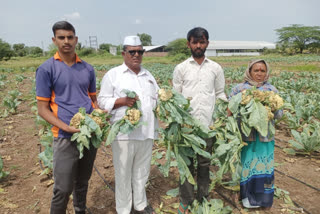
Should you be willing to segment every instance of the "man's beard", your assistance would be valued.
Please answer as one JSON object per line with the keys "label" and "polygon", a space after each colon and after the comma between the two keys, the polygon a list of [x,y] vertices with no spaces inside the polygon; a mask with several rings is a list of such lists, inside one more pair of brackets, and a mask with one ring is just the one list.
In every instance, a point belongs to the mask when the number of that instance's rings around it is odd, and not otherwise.
{"label": "man's beard", "polygon": [[[203,57],[206,50],[207,49],[201,49],[199,48],[195,50],[195,51],[191,50],[192,56],[195,58],[199,58]],[[198,50],[199,50],[201,51],[196,51]]]}

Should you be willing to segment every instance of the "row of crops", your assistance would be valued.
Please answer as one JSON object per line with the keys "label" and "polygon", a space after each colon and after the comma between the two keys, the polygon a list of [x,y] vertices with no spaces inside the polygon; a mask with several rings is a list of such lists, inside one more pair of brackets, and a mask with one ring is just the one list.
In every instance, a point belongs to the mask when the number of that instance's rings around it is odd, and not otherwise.
{"label": "row of crops", "polygon": [[[291,139],[288,143],[289,147],[283,149],[290,155],[296,155],[300,154],[309,155],[317,155],[320,151],[320,90],[318,86],[320,82],[320,73],[315,73],[302,71],[300,72],[291,72],[283,71],[277,73],[275,72],[271,74],[270,83],[277,87],[280,92],[281,97],[285,100],[285,114],[280,120],[276,121],[277,126],[285,127],[291,135]],[[35,67],[22,67],[17,69],[7,68],[0,68],[0,83],[1,103],[0,114],[1,118],[6,118],[19,113],[18,108],[22,101],[30,103],[32,111],[34,114],[35,121],[39,129],[39,135],[42,150],[39,157],[44,167],[42,173],[50,175],[52,167],[52,149],[51,145],[53,137],[50,128],[49,124],[37,115],[34,84],[34,77]],[[175,66],[174,64],[149,63],[144,65],[147,69],[151,71],[160,86],[171,86],[172,82],[172,72]],[[224,68],[226,80],[226,93],[228,94],[233,86],[242,81],[244,72],[246,68],[242,66]],[[100,89],[101,78],[104,73],[115,65],[100,65],[95,67],[97,75],[97,89]],[[298,62],[316,62],[320,61],[320,57],[315,56],[302,58],[291,58],[285,63]],[[30,92],[22,94],[20,90],[21,85],[27,79],[32,82],[33,86]],[[160,166],[157,161],[164,158],[164,153],[155,152],[153,164]],[[10,173],[3,170],[3,163],[0,156],[0,179]],[[283,62],[281,58],[269,58],[267,62]],[[208,207],[221,202],[215,201],[210,201]],[[177,162],[170,162],[170,167],[177,167]]]}

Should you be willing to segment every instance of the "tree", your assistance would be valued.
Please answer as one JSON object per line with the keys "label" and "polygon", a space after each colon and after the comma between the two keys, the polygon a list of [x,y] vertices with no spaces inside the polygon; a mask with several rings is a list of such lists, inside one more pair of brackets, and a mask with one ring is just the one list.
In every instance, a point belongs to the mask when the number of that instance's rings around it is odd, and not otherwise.
{"label": "tree", "polygon": [[20,43],[18,44],[14,44],[13,46],[13,50],[16,56],[20,56],[21,57],[26,56],[27,52],[25,48],[26,48],[25,45],[26,44]]}
{"label": "tree", "polygon": [[41,56],[43,54],[43,50],[39,47],[35,46],[30,46],[32,47],[26,47],[27,53],[28,55],[37,56]]}
{"label": "tree", "polygon": [[189,49],[187,45],[187,39],[181,38],[179,39],[174,40],[170,42],[169,42],[166,48],[166,49],[169,53],[169,55],[172,55],[183,54],[187,56],[191,54]]}
{"label": "tree", "polygon": [[78,42],[75,49],[77,51],[79,51],[84,48],[85,47],[83,47],[81,42]]}
{"label": "tree", "polygon": [[277,33],[279,37],[278,44],[281,46],[287,44],[289,48],[297,49],[299,53],[304,53],[302,52],[306,49],[312,44],[312,47],[318,46],[316,45],[320,43],[320,26],[306,26],[295,24],[288,27],[285,27],[278,29],[275,30]]}
{"label": "tree", "polygon": [[11,48],[10,44],[6,42],[1,39],[0,40],[0,62],[3,58],[5,60],[9,60],[14,54],[13,50]]}
{"label": "tree", "polygon": [[142,45],[143,46],[152,46],[152,37],[149,35],[145,33],[141,33],[143,34],[137,34],[138,37],[139,35]]}
{"label": "tree", "polygon": [[52,56],[58,51],[58,49],[54,43],[51,43],[48,47],[48,53],[51,57]]}
{"label": "tree", "polygon": [[111,51],[110,50],[110,46],[112,46],[112,44],[104,43],[103,43],[99,45],[99,49],[102,50],[106,51],[107,52]]}

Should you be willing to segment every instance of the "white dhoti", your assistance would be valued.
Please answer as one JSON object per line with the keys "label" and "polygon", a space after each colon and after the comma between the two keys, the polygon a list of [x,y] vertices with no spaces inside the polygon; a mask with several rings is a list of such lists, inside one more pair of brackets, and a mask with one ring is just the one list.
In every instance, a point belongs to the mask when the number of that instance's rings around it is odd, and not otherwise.
{"label": "white dhoti", "polygon": [[140,211],[144,209],[147,205],[147,202],[145,186],[149,176],[152,154],[153,139],[148,139],[143,141],[136,140],[124,141],[126,140],[116,141],[112,142],[113,161],[115,172],[115,187],[116,209],[118,214],[129,214],[131,210],[132,206],[132,193],[133,195],[133,199],[134,209]]}

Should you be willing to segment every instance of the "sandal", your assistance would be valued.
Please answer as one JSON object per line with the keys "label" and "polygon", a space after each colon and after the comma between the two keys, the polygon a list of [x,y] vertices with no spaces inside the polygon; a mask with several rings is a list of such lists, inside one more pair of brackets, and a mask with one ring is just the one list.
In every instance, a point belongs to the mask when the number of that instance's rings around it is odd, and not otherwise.
{"label": "sandal", "polygon": [[136,211],[135,209],[134,214],[155,214],[154,209],[150,206],[152,205],[149,205],[145,207],[144,210],[140,211]]}
{"label": "sandal", "polygon": [[183,204],[181,201],[178,209],[178,214],[184,214],[187,212],[185,211],[189,211],[188,210],[189,205],[187,204]]}

